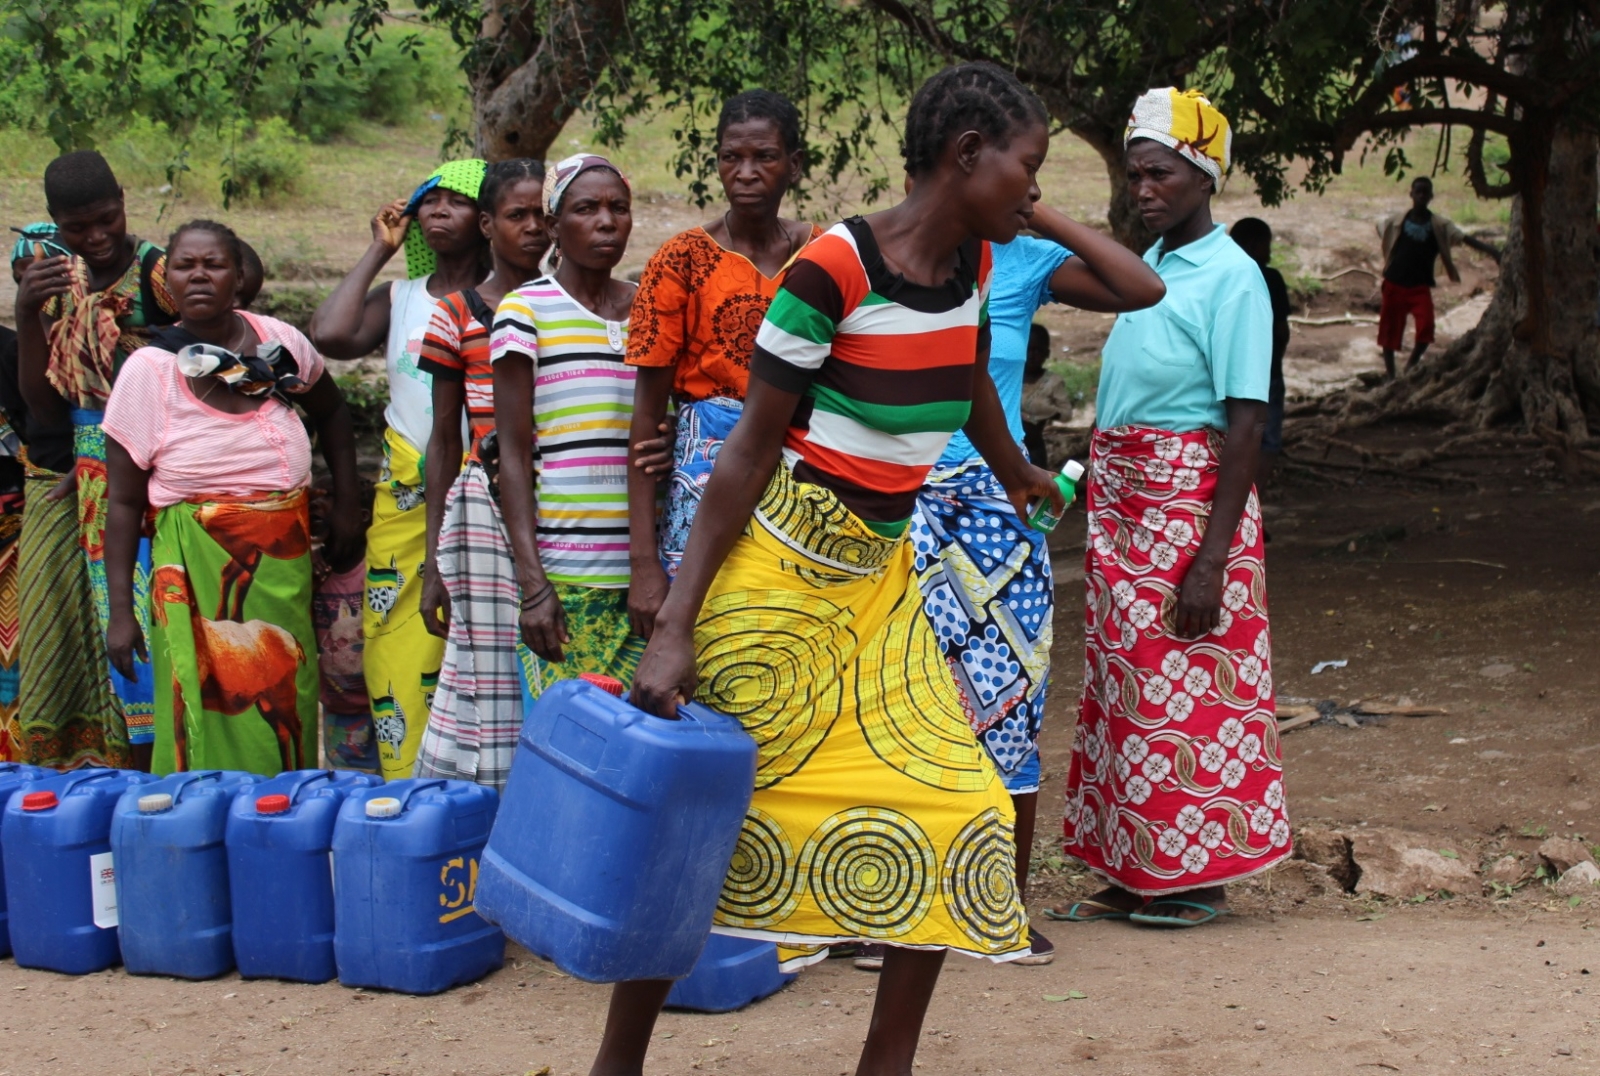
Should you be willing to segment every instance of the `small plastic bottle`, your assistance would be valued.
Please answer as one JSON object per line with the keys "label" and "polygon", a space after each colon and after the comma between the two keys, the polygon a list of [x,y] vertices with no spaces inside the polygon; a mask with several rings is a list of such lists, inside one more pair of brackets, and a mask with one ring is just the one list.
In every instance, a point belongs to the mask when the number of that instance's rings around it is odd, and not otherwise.
{"label": "small plastic bottle", "polygon": [[[1027,523],[1033,530],[1048,534],[1054,530],[1062,518],[1062,512],[1057,512],[1051,499],[1047,497],[1040,499],[1028,514]],[[1065,505],[1070,505],[1076,499],[1076,489],[1085,472],[1084,466],[1076,460],[1068,460],[1054,480],[1065,500]]]}

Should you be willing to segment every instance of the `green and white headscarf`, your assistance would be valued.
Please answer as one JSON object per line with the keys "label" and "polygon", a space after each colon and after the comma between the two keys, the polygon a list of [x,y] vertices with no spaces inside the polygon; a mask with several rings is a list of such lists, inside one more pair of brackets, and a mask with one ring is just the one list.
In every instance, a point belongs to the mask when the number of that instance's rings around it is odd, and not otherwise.
{"label": "green and white headscarf", "polygon": [[[438,186],[476,200],[486,173],[487,163],[481,159],[463,159],[445,163],[433,172],[416,190],[407,202],[405,213],[414,217],[424,196]],[[436,267],[436,256],[427,244],[420,225],[413,219],[404,242],[407,278],[414,279],[430,274]]]}

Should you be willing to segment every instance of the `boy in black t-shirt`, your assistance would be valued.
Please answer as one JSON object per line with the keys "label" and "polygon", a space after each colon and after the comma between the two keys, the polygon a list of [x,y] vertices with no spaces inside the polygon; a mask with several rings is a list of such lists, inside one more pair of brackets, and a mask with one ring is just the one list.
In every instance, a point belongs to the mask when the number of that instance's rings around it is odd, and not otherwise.
{"label": "boy in black t-shirt", "polygon": [[1441,260],[1451,282],[1459,283],[1461,278],[1451,256],[1454,243],[1463,243],[1499,260],[1499,250],[1465,233],[1452,221],[1429,210],[1434,185],[1428,176],[1415,177],[1410,188],[1412,209],[1388,217],[1378,227],[1385,263],[1382,285],[1378,339],[1389,378],[1396,375],[1395,354],[1401,347],[1407,316],[1414,318],[1416,324],[1413,349],[1405,369],[1413,367],[1434,340],[1434,306],[1431,291],[1436,285],[1434,270],[1436,260]]}
{"label": "boy in black t-shirt", "polygon": [[1230,237],[1259,265],[1267,287],[1272,313],[1272,352],[1267,424],[1262,438],[1256,483],[1258,491],[1265,486],[1282,445],[1282,430],[1285,402],[1285,386],[1283,374],[1283,361],[1290,335],[1289,321],[1290,303],[1286,283],[1281,273],[1270,265],[1273,234],[1270,225],[1258,218],[1250,217],[1237,221],[1230,230]]}

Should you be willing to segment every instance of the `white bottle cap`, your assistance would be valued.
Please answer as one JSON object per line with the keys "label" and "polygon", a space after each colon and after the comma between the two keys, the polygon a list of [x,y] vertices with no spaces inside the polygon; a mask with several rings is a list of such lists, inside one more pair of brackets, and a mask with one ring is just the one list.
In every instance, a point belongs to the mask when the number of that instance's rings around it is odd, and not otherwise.
{"label": "white bottle cap", "polygon": [[386,818],[398,816],[402,810],[402,805],[400,799],[393,797],[377,797],[367,801],[365,807],[365,815],[370,818]]}
{"label": "white bottle cap", "polygon": [[139,797],[137,803],[140,813],[145,814],[161,813],[173,809],[173,797],[167,793],[154,793]]}
{"label": "white bottle cap", "polygon": [[1075,483],[1079,481],[1085,473],[1085,469],[1082,463],[1078,461],[1068,459],[1061,469],[1061,473]]}

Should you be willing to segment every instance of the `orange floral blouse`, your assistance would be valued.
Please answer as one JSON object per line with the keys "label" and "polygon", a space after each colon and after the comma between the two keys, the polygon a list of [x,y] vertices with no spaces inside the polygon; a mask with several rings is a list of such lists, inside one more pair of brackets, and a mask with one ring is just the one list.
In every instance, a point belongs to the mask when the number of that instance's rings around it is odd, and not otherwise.
{"label": "orange floral blouse", "polygon": [[[626,362],[633,366],[675,368],[673,393],[681,403],[716,397],[745,398],[751,356],[757,332],[784,274],[766,278],[748,259],[721,246],[700,226],[671,238],[647,261],[633,305]],[[820,228],[812,226],[811,241],[824,234]]]}

